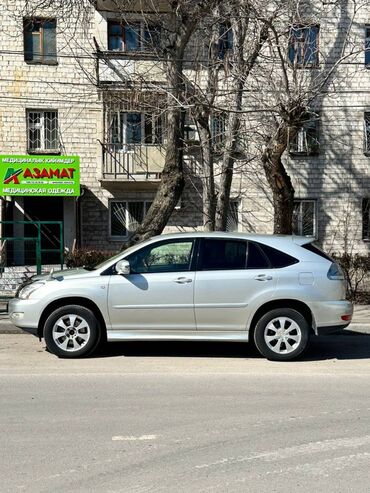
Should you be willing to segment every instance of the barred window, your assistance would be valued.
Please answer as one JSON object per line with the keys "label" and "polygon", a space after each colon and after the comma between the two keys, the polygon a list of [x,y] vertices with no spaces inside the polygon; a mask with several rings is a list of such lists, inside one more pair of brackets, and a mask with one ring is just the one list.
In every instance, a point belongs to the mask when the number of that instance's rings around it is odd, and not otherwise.
{"label": "barred window", "polygon": [[231,52],[233,49],[233,33],[231,25],[228,21],[220,24],[219,31],[218,54],[219,59],[224,59],[227,53]]}
{"label": "barred window", "polygon": [[307,120],[298,131],[294,139],[292,139],[290,143],[289,150],[291,154],[302,155],[311,155],[318,154],[319,150],[319,122],[318,117],[309,116]]}
{"label": "barred window", "polygon": [[362,203],[362,238],[365,240],[370,240],[370,199],[368,198],[363,198]]}
{"label": "barred window", "polygon": [[294,202],[293,223],[293,233],[297,235],[310,236],[316,236],[317,232],[317,223],[316,200],[297,200]]}
{"label": "barred window", "polygon": [[56,39],[56,20],[54,19],[26,18],[23,22],[24,32],[24,57],[26,61],[30,62],[46,64],[55,64],[57,60]]}
{"label": "barred window", "polygon": [[364,152],[366,153],[370,153],[370,112],[366,112],[364,116]]}
{"label": "barred window", "polygon": [[291,27],[289,37],[289,44],[288,57],[291,64],[296,67],[302,68],[318,66],[319,26],[315,25],[307,26],[296,25]]}
{"label": "barred window", "polygon": [[47,111],[41,110],[27,110],[27,122],[28,144],[28,152],[59,152],[60,149],[59,144],[58,117],[58,112],[54,110]]}
{"label": "barred window", "polygon": [[233,232],[238,231],[239,227],[239,200],[231,199],[229,205],[229,211],[227,219],[226,231]]}
{"label": "barred window", "polygon": [[211,116],[211,131],[212,141],[214,145],[218,145],[222,144],[225,138],[226,115],[223,113],[218,113]]}
{"label": "barred window", "polygon": [[137,228],[141,224],[151,205],[151,202],[147,201],[122,201],[114,200],[109,203],[110,223],[110,237],[117,239],[128,238]]}

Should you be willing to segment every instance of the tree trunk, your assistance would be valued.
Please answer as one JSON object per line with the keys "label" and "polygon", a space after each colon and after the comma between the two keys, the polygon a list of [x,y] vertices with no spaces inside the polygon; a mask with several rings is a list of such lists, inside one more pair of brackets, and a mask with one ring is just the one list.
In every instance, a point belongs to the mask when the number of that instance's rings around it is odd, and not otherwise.
{"label": "tree trunk", "polygon": [[203,189],[202,195],[203,205],[203,226],[205,231],[215,231],[215,225],[216,199],[215,193],[214,172],[213,149],[211,136],[211,132],[209,126],[209,114],[207,117],[202,119],[198,118],[197,121],[198,131],[200,139],[202,156],[202,167],[203,175],[202,179]]}
{"label": "tree trunk", "polygon": [[292,234],[293,226],[294,190],[291,180],[282,162],[281,157],[287,148],[288,142],[288,135],[294,136],[297,130],[296,128],[289,127],[284,122],[279,128],[275,135],[268,144],[262,156],[262,161],[266,177],[272,193],[274,212],[274,234]]}

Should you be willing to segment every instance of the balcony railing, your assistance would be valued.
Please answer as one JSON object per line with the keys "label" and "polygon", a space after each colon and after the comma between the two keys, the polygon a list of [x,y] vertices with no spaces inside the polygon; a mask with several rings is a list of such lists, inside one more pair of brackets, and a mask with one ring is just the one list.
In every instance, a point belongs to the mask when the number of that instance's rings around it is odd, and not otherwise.
{"label": "balcony railing", "polygon": [[162,170],[164,165],[165,159],[164,149],[158,145],[130,144],[125,145],[119,144],[101,142],[103,153],[103,168],[102,170],[103,180],[155,181],[160,180]]}

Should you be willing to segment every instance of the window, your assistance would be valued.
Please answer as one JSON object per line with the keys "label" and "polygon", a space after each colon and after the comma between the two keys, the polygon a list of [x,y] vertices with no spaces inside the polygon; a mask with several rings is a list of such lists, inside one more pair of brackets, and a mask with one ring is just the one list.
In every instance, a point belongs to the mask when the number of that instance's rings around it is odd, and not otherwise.
{"label": "window", "polygon": [[280,268],[289,266],[299,262],[299,260],[283,252],[272,247],[268,246],[264,244],[258,244],[263,251],[267,257],[269,261],[272,268]]}
{"label": "window", "polygon": [[365,66],[370,66],[370,25],[366,25],[368,26],[365,26]]}
{"label": "window", "polygon": [[142,22],[122,23],[119,21],[108,21],[108,50],[113,51],[135,52],[140,51],[153,51],[153,49],[160,46],[161,31],[159,26]]}
{"label": "window", "polygon": [[298,132],[294,139],[291,140],[290,145],[290,153],[296,155],[305,155],[305,156],[317,154],[319,151],[319,131],[318,118],[311,116],[303,125],[298,131]]}
{"label": "window", "polygon": [[110,143],[121,149],[125,144],[163,144],[163,130],[162,117],[161,115],[147,114],[135,112],[116,112],[111,117],[109,135]]}
{"label": "window", "polygon": [[271,268],[270,263],[268,259],[265,254],[257,243],[252,242],[248,242],[248,247],[247,268],[250,269]]}
{"label": "window", "polygon": [[206,238],[202,240],[201,260],[200,270],[228,270],[245,269],[246,267],[247,242],[243,241],[233,240],[209,239]]}
{"label": "window", "polygon": [[152,273],[175,272],[189,271],[191,267],[192,254],[194,245],[194,240],[183,240],[181,241],[172,241],[159,244],[150,245],[130,255],[127,259],[130,263],[131,272],[140,274],[145,273]]}
{"label": "window", "polygon": [[224,113],[218,113],[211,116],[211,132],[212,142],[214,146],[221,146],[224,141],[225,136],[226,116]]}
{"label": "window", "polygon": [[313,200],[297,200],[294,202],[293,223],[293,230],[294,234],[306,236],[316,236],[317,225],[316,216],[316,202]]}
{"label": "window", "polygon": [[366,112],[364,116],[364,152],[366,153],[370,153],[370,112]]}
{"label": "window", "polygon": [[24,19],[24,57],[26,61],[30,62],[46,64],[54,64],[57,62],[56,39],[56,19],[39,19]]}
{"label": "window", "polygon": [[370,199],[368,198],[364,198],[362,202],[362,238],[365,240],[370,240]]}
{"label": "window", "polygon": [[114,239],[119,239],[128,238],[137,228],[141,224],[151,205],[151,202],[147,201],[115,201],[117,200],[109,202],[110,216],[110,236]]}
{"label": "window", "polygon": [[237,231],[238,231],[239,227],[239,200],[230,200],[228,216],[227,218],[226,231],[232,232]]}
{"label": "window", "polygon": [[313,67],[318,65],[318,46],[319,26],[293,26],[290,31],[289,38],[289,47],[288,54],[290,63],[294,66],[303,68],[306,67]]}
{"label": "window", "polygon": [[59,144],[58,119],[58,111],[28,110],[27,115],[28,150],[28,152],[50,152],[54,153],[60,151]]}
{"label": "window", "polygon": [[220,59],[224,59],[227,53],[231,52],[233,49],[233,32],[230,23],[221,23],[220,26],[219,31],[218,54]]}

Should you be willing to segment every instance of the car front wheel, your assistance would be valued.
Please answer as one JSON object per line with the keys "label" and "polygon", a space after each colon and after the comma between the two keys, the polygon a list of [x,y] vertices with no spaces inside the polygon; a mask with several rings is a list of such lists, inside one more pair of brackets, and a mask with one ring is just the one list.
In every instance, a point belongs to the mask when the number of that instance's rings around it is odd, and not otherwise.
{"label": "car front wheel", "polygon": [[308,345],[310,332],[310,328],[308,323],[301,313],[293,309],[287,308],[285,309],[274,309],[263,315],[257,322],[254,333],[254,340],[257,348],[262,355],[271,360],[280,361],[287,361],[295,359],[303,353]]}
{"label": "car front wheel", "polygon": [[58,356],[64,358],[75,358],[88,355],[95,349],[100,339],[100,328],[99,323],[92,311],[87,308],[77,305],[68,305],[57,309],[49,315],[45,323],[44,330],[44,337],[48,350]]}

